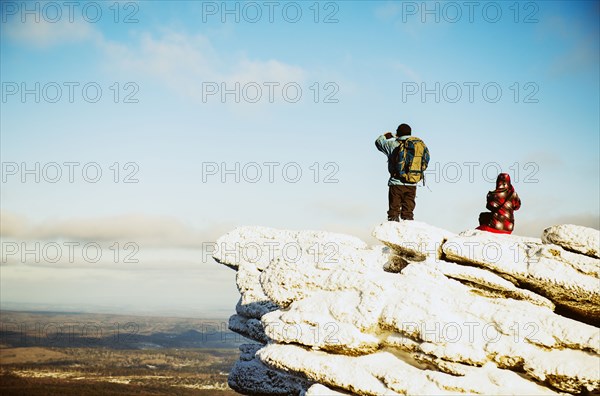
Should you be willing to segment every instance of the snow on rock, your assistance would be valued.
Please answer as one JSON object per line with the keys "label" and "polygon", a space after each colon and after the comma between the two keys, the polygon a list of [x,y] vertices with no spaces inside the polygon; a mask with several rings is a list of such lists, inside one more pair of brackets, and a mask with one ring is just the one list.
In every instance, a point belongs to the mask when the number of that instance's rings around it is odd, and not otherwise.
{"label": "snow on rock", "polygon": [[544,306],[554,310],[555,305],[548,299],[528,290],[519,288],[509,281],[489,271],[480,268],[464,266],[454,263],[439,260],[435,262],[436,268],[449,278],[458,280],[473,287],[473,292],[494,297],[507,297],[519,300],[527,300],[537,305]]}
{"label": "snow on rock", "polygon": [[253,318],[249,318],[242,315],[232,315],[229,320],[229,324],[228,325],[229,329],[245,337],[261,343],[267,343],[269,340],[264,331],[261,321],[257,319]]}
{"label": "snow on rock", "polygon": [[[585,367],[590,367],[599,362],[580,349],[599,351],[600,337],[595,328],[556,315],[551,310],[528,302],[506,298],[483,298],[462,283],[449,279],[429,264],[410,264],[401,274],[393,275],[379,271],[380,280],[369,274],[355,273],[355,277],[335,275],[321,282],[321,290],[309,282],[293,284],[293,288],[303,289],[303,294],[284,309],[271,312],[261,318],[267,334],[275,342],[299,344],[329,352],[356,355],[370,354],[387,345],[387,337],[391,334],[405,335],[418,343],[412,348],[421,353],[436,356],[448,361],[479,365],[494,362],[499,366],[519,370],[526,361],[525,371],[540,381],[551,380],[549,374],[567,377],[580,377],[577,383],[582,387],[595,378],[594,371],[573,371],[573,366],[565,366],[559,357],[548,362],[547,348],[578,348],[563,355]],[[298,269],[287,263],[269,267],[265,272],[275,268],[280,277],[270,276],[266,285],[279,291],[289,286],[289,280]],[[348,263],[344,268],[349,272],[354,266]],[[308,263],[303,263],[302,272],[307,271]],[[575,326],[577,332],[567,330]],[[514,343],[522,344],[516,349]],[[266,294],[272,297],[267,289]]]}
{"label": "snow on rock", "polygon": [[240,347],[240,360],[235,364],[230,373],[228,383],[230,387],[240,393],[264,396],[282,396],[299,395],[304,394],[310,385],[309,381],[272,369],[257,359],[256,352],[263,346],[260,344],[242,344]]}
{"label": "snow on rock", "polygon": [[394,250],[400,256],[407,259],[417,261],[423,261],[428,257],[441,258],[442,252],[442,246],[445,240],[454,235],[452,232],[423,223],[423,222],[403,220],[399,222],[385,222],[375,227],[372,233],[373,236]]}
{"label": "snow on rock", "polygon": [[546,297],[572,314],[587,317],[594,321],[600,319],[600,260],[595,258],[567,251],[558,245],[544,244],[540,240],[530,239],[509,235],[502,235],[479,231],[469,231],[448,239],[443,246],[443,251],[447,259],[459,262],[477,265],[492,271],[519,286],[528,288]]}
{"label": "snow on rock", "polygon": [[236,284],[241,294],[241,298],[236,307],[237,314],[247,317],[260,319],[266,313],[273,311],[279,307],[266,296],[261,288],[259,280],[261,272],[253,265],[246,263],[240,263],[238,267],[238,271],[236,275]]}
{"label": "snow on rock", "polygon": [[326,258],[335,252],[335,248],[366,248],[366,243],[355,237],[342,234],[319,231],[298,231],[280,230],[272,228],[256,226],[239,227],[219,238],[216,242],[213,256],[216,261],[236,269],[240,263],[250,264],[262,271],[270,262],[273,258],[281,256],[294,259],[299,249],[305,249],[306,253],[317,257],[322,256]]}
{"label": "snow on rock", "polygon": [[[591,324],[598,308],[598,259],[567,251],[556,245],[543,244],[540,239],[468,231],[458,235],[418,222],[388,223],[378,225],[373,233],[386,245],[369,247],[357,238],[328,232],[275,230],[263,227],[240,227],[217,241],[229,254],[215,253],[216,260],[237,270],[236,282],[242,296],[230,321],[230,329],[260,343],[242,346],[240,360],[230,374],[229,383],[236,391],[246,394],[286,394],[301,395],[336,394],[386,395],[407,394],[544,394],[593,392],[600,390],[600,330]],[[588,323],[554,313],[555,304],[572,310]],[[260,257],[241,254],[248,245],[260,250]],[[268,253],[256,248],[267,243]],[[286,247],[295,246],[294,253]]]}
{"label": "snow on rock", "polygon": [[542,240],[545,243],[556,244],[566,249],[593,257],[600,258],[600,231],[595,229],[586,227],[569,224],[558,225],[547,228],[543,231]]}
{"label": "snow on rock", "polygon": [[302,396],[344,396],[351,395],[351,393],[337,391],[318,383],[316,383],[309,388]]}
{"label": "snow on rock", "polygon": [[556,395],[556,392],[530,381],[509,370],[502,370],[491,364],[481,367],[467,367],[463,376],[456,376],[416,367],[405,360],[395,351],[383,350],[367,355],[356,357],[338,354],[334,355],[319,351],[312,351],[302,347],[293,345],[271,344],[257,351],[258,358],[275,368],[285,371],[301,373],[316,382],[348,390],[361,395],[452,395],[464,393],[471,394],[516,395]]}

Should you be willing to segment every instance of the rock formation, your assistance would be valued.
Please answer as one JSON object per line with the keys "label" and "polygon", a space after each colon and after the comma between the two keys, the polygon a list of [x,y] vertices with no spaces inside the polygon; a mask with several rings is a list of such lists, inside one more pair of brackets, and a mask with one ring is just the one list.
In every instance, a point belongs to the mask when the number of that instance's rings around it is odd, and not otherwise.
{"label": "rock formation", "polygon": [[237,271],[236,281],[241,297],[229,324],[231,329],[255,342],[242,345],[240,359],[229,376],[230,387],[241,393],[255,395],[389,395],[500,394],[505,395],[586,394],[600,391],[600,262],[598,256],[599,231],[571,225],[552,227],[544,231],[542,239],[494,234],[472,230],[457,234],[414,221],[383,222],[372,233],[383,245],[369,246],[356,237],[319,231],[290,231],[259,227],[240,227],[220,238],[213,258]]}

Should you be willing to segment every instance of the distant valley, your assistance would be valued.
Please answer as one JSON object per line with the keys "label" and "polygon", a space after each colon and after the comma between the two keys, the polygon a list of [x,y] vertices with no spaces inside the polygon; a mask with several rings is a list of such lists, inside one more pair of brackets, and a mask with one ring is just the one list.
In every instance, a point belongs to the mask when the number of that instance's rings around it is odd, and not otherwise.
{"label": "distant valley", "polygon": [[30,395],[123,394],[236,395],[227,385],[227,375],[239,355],[238,346],[246,340],[227,329],[227,318],[206,319],[79,313],[0,311],[0,394],[5,395],[26,394]]}

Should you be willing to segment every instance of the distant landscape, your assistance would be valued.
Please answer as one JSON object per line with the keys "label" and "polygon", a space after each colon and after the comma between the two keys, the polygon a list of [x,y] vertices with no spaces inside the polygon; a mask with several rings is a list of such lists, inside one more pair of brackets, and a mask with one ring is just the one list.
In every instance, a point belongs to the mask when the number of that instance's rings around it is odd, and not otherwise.
{"label": "distant landscape", "polygon": [[238,345],[248,341],[227,329],[227,318],[206,319],[79,313],[10,311],[2,310],[0,314],[0,395],[78,395],[83,394],[106,395],[128,394],[149,395],[237,395],[227,384],[228,372],[239,357]]}

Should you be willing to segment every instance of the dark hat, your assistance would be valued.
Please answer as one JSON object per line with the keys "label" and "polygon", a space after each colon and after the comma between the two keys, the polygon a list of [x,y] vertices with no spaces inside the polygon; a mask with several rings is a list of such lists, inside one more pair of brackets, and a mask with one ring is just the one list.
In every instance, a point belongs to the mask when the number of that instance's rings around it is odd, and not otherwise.
{"label": "dark hat", "polygon": [[400,124],[397,129],[396,132],[396,136],[400,137],[401,136],[411,135],[411,127],[407,124]]}

